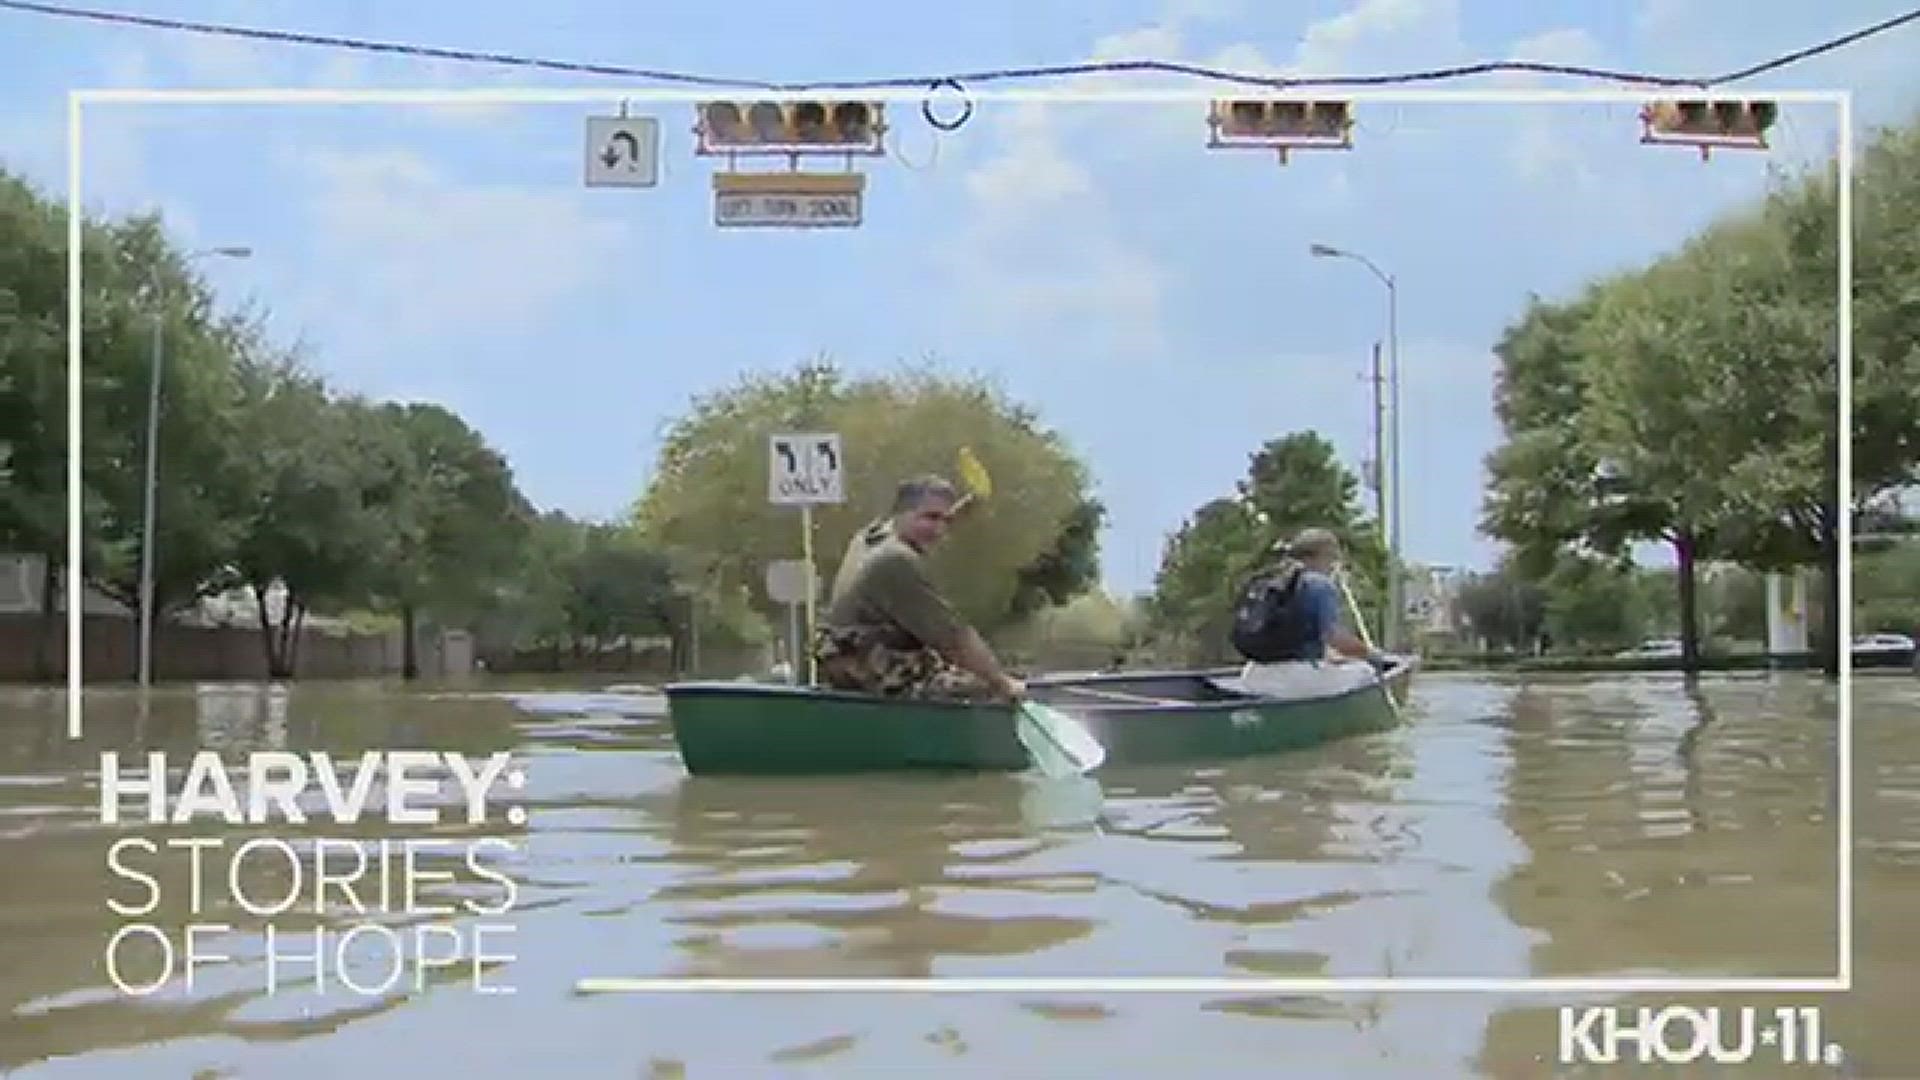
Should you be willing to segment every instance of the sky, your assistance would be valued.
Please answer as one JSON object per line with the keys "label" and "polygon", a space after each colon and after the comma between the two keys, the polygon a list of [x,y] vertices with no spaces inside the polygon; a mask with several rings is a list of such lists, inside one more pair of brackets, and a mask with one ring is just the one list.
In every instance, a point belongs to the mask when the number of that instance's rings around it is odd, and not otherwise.
{"label": "sky", "polygon": [[[1594,276],[1644,263],[1765,189],[1768,171],[1829,157],[1835,144],[1831,108],[1786,106],[1767,153],[1640,146],[1633,105],[1361,105],[1352,150],[1294,154],[1208,151],[1204,104],[982,103],[959,132],[935,132],[912,103],[891,107],[890,155],[859,162],[868,177],[864,225],[852,230],[718,230],[712,223],[711,160],[693,155],[691,102],[633,104],[662,122],[661,184],[653,189],[589,189],[582,183],[585,118],[617,111],[621,91],[646,84],[112,26],[0,10],[0,164],[65,197],[67,91],[73,88],[595,88],[605,102],[510,106],[100,105],[85,119],[84,202],[90,212],[162,211],[183,247],[246,244],[253,258],[198,264],[226,301],[263,307],[276,338],[305,344],[311,363],[344,390],[452,407],[506,455],[536,505],[600,519],[622,515],[644,488],[665,425],[746,371],[784,369],[822,353],[860,374],[931,358],[955,372],[985,374],[1039,413],[1089,463],[1111,519],[1102,539],[1104,582],[1120,594],[1149,589],[1164,538],[1204,501],[1230,493],[1260,443],[1300,429],[1320,432],[1357,473],[1371,446],[1370,350],[1385,335],[1385,289],[1358,263],[1309,258],[1314,241],[1363,253],[1398,280],[1405,557],[1422,563],[1488,567],[1499,547],[1477,533],[1486,455],[1502,440],[1491,406],[1495,342],[1530,296],[1566,297]],[[886,3],[728,5],[685,0],[639,6],[596,0],[493,5],[111,0],[112,11],[771,80],[858,78],[1103,59],[1163,58],[1259,72],[1368,73],[1514,57],[1686,75],[1734,69],[1901,12],[1892,0],[1585,0],[1548,4],[1404,0],[1165,0],[1075,5],[997,0],[924,8]],[[1854,90],[1857,135],[1920,110],[1920,25],[1744,83],[1744,87]],[[1051,83],[1076,89],[1195,86],[1165,77],[1101,76]],[[1598,86],[1562,78],[1490,76],[1448,84],[1462,88]]]}

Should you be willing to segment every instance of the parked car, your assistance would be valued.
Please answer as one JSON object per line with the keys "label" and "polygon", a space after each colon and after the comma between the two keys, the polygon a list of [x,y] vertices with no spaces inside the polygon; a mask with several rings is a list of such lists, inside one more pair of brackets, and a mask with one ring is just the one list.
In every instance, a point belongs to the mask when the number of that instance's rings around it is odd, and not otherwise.
{"label": "parked car", "polygon": [[1896,632],[1881,631],[1855,636],[1851,648],[1853,667],[1860,668],[1908,667],[1916,665],[1916,642],[1910,635]]}
{"label": "parked car", "polygon": [[1647,639],[1635,647],[1617,652],[1614,657],[1621,659],[1678,659],[1682,654],[1682,647],[1679,639]]}

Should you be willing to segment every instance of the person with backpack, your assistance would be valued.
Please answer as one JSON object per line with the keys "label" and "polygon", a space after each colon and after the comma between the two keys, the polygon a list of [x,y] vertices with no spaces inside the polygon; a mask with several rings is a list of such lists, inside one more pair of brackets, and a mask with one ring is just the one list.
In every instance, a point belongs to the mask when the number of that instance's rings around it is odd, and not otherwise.
{"label": "person with backpack", "polygon": [[1269,563],[1256,571],[1242,588],[1236,602],[1231,637],[1233,646],[1248,662],[1240,678],[1242,690],[1274,697],[1306,697],[1338,693],[1376,681],[1390,660],[1340,623],[1341,593],[1333,575],[1342,555],[1338,539],[1330,530],[1310,527],[1290,540],[1275,543]]}

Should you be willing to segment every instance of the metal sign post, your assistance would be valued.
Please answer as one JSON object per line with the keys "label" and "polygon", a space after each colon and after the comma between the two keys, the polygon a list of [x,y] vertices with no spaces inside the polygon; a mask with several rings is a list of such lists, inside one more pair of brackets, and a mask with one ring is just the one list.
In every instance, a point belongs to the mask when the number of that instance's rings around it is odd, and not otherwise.
{"label": "metal sign post", "polygon": [[775,505],[795,505],[801,509],[802,559],[804,566],[805,639],[801,644],[806,654],[806,685],[813,685],[815,675],[811,644],[816,622],[816,604],[819,591],[814,560],[812,508],[816,505],[844,503],[844,461],[839,433],[793,433],[772,435],[769,440],[769,501]]}
{"label": "metal sign post", "polygon": [[802,629],[801,618],[813,582],[807,560],[779,560],[767,564],[765,582],[769,598],[786,606],[786,633],[788,641],[788,662],[796,682],[804,670],[801,658],[808,646]]}

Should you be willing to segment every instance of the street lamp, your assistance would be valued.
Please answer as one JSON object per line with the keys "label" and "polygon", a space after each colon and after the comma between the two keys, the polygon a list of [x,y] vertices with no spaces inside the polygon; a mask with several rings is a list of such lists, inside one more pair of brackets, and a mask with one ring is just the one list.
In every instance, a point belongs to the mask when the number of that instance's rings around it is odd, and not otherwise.
{"label": "street lamp", "polygon": [[1401,537],[1400,431],[1399,370],[1397,338],[1397,287],[1395,279],[1363,255],[1319,243],[1312,243],[1309,250],[1313,257],[1351,259],[1367,267],[1386,287],[1388,299],[1389,391],[1391,419],[1388,436],[1390,467],[1388,471],[1390,496],[1388,609],[1390,618],[1384,633],[1391,648],[1403,648],[1404,602]]}
{"label": "street lamp", "polygon": [[[144,689],[151,685],[152,669],[153,593],[153,556],[155,544],[157,469],[157,449],[162,373],[164,362],[163,333],[166,313],[163,286],[156,266],[149,279],[149,298],[153,306],[153,329],[149,384],[139,598],[140,614],[139,685]],[[244,259],[251,256],[252,248],[243,246],[218,246],[188,253],[181,259],[184,265],[201,258],[215,256]]]}

